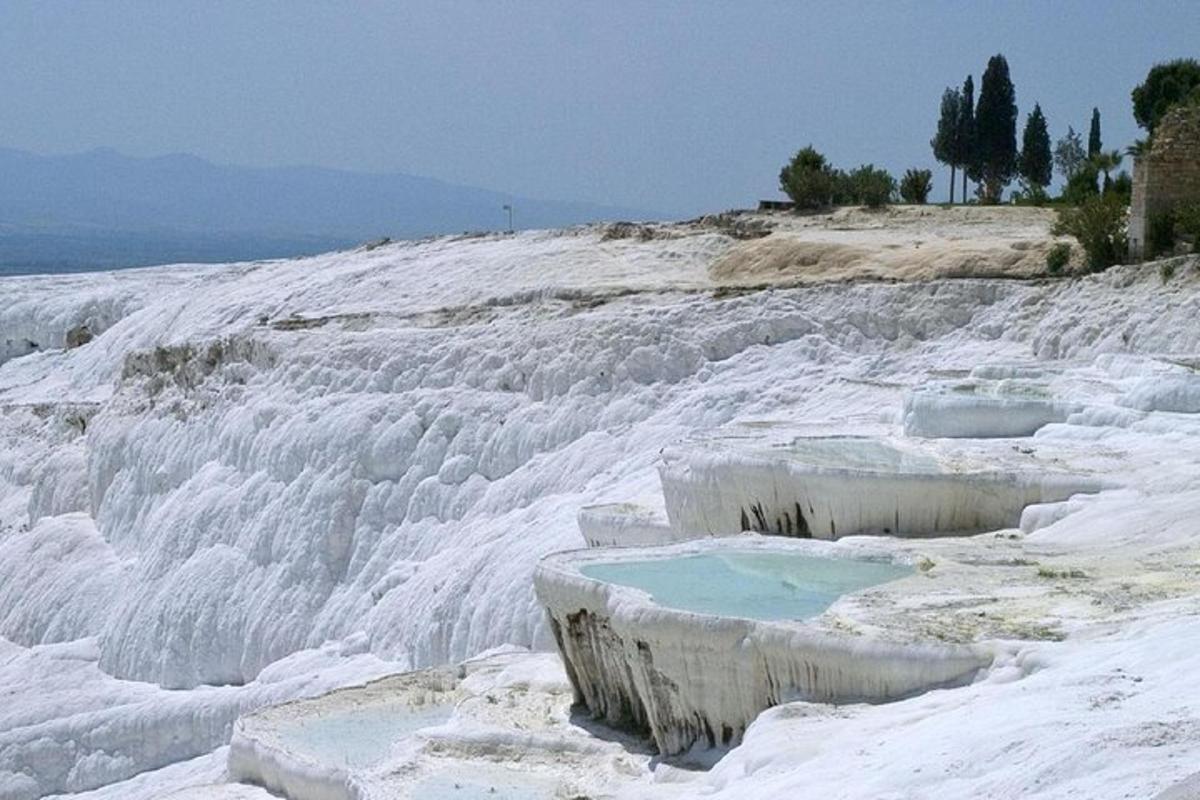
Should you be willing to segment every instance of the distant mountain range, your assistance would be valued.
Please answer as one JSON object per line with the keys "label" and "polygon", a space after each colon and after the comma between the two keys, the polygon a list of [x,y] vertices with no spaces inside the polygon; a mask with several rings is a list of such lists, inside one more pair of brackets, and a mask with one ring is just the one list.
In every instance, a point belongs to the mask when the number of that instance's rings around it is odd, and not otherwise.
{"label": "distant mountain range", "polygon": [[599,220],[644,219],[659,216],[650,211],[585,203],[536,200],[399,173],[373,174],[314,167],[246,167],[218,165],[188,154],[136,159],[105,148],[69,156],[46,156],[0,148],[0,274],[89,270],[178,262],[218,262],[303,255],[345,247],[378,237],[411,238],[434,234],[503,229],[508,225],[504,204],[512,204],[517,228],[557,227]]}

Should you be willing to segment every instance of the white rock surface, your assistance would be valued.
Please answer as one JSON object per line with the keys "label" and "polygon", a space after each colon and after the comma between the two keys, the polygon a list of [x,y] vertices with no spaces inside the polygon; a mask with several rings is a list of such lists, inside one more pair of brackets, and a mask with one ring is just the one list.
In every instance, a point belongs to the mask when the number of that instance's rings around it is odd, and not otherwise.
{"label": "white rock surface", "polygon": [[[850,283],[744,293],[724,291],[710,268],[734,243],[714,228],[693,227],[672,238],[604,240],[597,230],[441,239],[287,262],[0,280],[0,343],[8,342],[0,369],[0,667],[7,693],[0,736],[0,798],[89,789],[213,750],[241,711],[391,671],[456,661],[501,643],[550,647],[549,632],[530,585],[538,557],[583,544],[574,520],[580,507],[657,493],[656,461],[662,448],[719,425],[776,421],[826,434],[892,435],[905,392],[949,369],[965,376],[978,365],[1055,362],[1065,400],[1101,406],[1081,420],[1047,425],[1026,446],[1041,451],[1075,450],[1070,467],[1118,481],[1141,498],[1100,518],[1080,510],[1030,536],[1058,535],[1067,552],[1115,536],[1141,541],[1195,515],[1197,415],[1110,405],[1139,381],[1200,351],[1196,267],[1187,262],[1165,286],[1152,265],[1045,284],[973,279],[900,284]],[[1188,774],[1156,759],[1152,777],[1097,771],[1106,781],[1083,784],[1138,795]],[[1186,674],[1186,656],[1159,647],[1169,658],[1159,666],[1119,656],[1153,675]],[[930,211],[928,221],[945,238],[972,235],[973,226]],[[1089,643],[1079,642],[1062,669],[1081,680],[1090,673]],[[923,786],[925,796],[957,797],[987,777]],[[867,768],[843,747],[828,789]],[[1007,233],[996,216],[986,236],[1009,243],[1034,237],[1026,220]],[[1057,762],[1044,762],[1046,794],[1074,774]],[[96,338],[72,350],[55,349],[82,323]],[[873,773],[902,785],[903,758]],[[1138,747],[1122,739],[1107,752],[1118,763]],[[1031,727],[996,728],[1050,747]],[[1173,510],[1150,525],[1145,515],[1159,498]],[[748,766],[738,792],[748,796],[759,783]],[[861,241],[882,247],[887,221]],[[1177,706],[1190,709],[1187,689],[1175,683]],[[1149,704],[1128,725],[1153,722]],[[131,787],[128,798],[156,797],[151,790]],[[944,729],[933,706],[929,730]]]}

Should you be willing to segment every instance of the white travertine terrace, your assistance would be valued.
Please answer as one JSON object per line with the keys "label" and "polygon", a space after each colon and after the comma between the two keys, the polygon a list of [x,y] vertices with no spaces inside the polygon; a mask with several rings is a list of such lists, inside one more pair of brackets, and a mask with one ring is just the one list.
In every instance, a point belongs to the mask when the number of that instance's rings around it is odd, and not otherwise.
{"label": "white travertine terrace", "polygon": [[662,754],[680,753],[696,745],[718,746],[738,743],[748,724],[763,710],[780,703],[801,699],[831,703],[894,700],[930,689],[967,683],[994,659],[991,649],[980,645],[947,645],[847,635],[814,621],[765,621],[691,613],[661,606],[641,590],[586,578],[579,568],[589,563],[676,556],[717,550],[758,548],[844,558],[872,554],[861,546],[744,536],[656,548],[568,552],[544,558],[535,574],[535,588],[552,621],[553,630],[577,697],[595,716],[614,726],[649,732]]}
{"label": "white travertine terrace", "polygon": [[1042,382],[1014,379],[992,381],[972,379],[958,382],[942,381],[922,385],[910,393],[905,401],[903,412],[903,428],[906,436],[919,437],[981,438],[1030,436],[1046,424],[1066,421],[1072,413],[1080,410],[1080,405],[1056,398]]}
{"label": "white travertine terrace", "polygon": [[852,534],[919,536],[973,533],[1017,526],[1025,506],[1068,499],[1073,494],[1098,491],[1103,485],[1096,479],[1052,469],[992,463],[977,454],[929,447],[902,439],[847,437],[793,438],[780,442],[713,439],[666,450],[659,469],[671,527],[701,535],[723,535],[747,530],[803,538],[833,539]]}
{"label": "white travertine terrace", "polygon": [[[449,707],[460,698],[458,670],[442,668],[385,677],[364,686],[335,691],[316,698],[271,706],[241,717],[234,726],[228,760],[228,773],[233,780],[258,785],[292,800],[355,800],[367,796],[356,773],[361,773],[371,763],[347,763],[311,747],[299,746],[287,736],[289,732],[326,724],[332,719],[350,714],[395,715],[417,715],[436,706]],[[372,731],[351,719],[332,735],[345,737],[352,728],[360,728],[365,735],[382,741],[357,743],[360,751],[372,746],[379,751],[378,761],[387,755],[388,740],[385,731]]]}
{"label": "white travertine terrace", "polygon": [[662,511],[630,503],[612,503],[585,506],[580,510],[577,519],[581,534],[589,547],[620,547],[661,545],[696,537],[672,528]]}

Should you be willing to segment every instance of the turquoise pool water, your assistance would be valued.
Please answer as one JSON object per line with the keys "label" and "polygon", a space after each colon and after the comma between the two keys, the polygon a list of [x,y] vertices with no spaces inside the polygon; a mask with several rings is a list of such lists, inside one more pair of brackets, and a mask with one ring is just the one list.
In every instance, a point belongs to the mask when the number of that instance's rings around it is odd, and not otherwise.
{"label": "turquoise pool water", "polygon": [[637,588],[647,592],[662,606],[705,614],[741,617],[759,620],[806,619],[822,613],[841,595],[912,575],[912,567],[889,563],[837,558],[825,558],[785,552],[734,551],[722,553],[710,553],[651,560],[587,564],[581,568],[582,575],[597,580]]}
{"label": "turquoise pool water", "polygon": [[279,732],[280,741],[290,750],[305,754],[320,762],[339,766],[364,767],[377,763],[387,756],[394,742],[421,729],[441,725],[449,720],[453,711],[453,703],[412,708],[400,705],[346,710],[311,717],[285,725]]}

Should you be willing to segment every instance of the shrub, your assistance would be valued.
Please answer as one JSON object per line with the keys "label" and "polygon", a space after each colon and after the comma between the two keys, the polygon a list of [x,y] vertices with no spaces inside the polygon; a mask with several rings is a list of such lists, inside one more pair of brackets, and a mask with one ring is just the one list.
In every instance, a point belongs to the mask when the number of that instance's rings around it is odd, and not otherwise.
{"label": "shrub", "polygon": [[855,188],[849,174],[840,169],[834,169],[831,174],[832,186],[832,203],[839,206],[856,204],[858,202]]}
{"label": "shrub", "polygon": [[833,173],[824,156],[815,150],[811,145],[798,151],[789,163],[782,168],[780,175],[780,187],[793,201],[798,209],[815,209],[825,207],[831,203],[833,192]]}
{"label": "shrub", "polygon": [[866,164],[849,173],[849,181],[854,197],[854,202],[873,208],[881,207],[891,202],[896,190],[896,180],[885,170],[876,168],[871,164]]}
{"label": "shrub", "polygon": [[1011,194],[1011,202],[1017,205],[1041,207],[1052,202],[1050,197],[1043,187],[1034,185],[1035,186],[1024,186],[1023,189],[1015,191]]}
{"label": "shrub", "polygon": [[1175,273],[1176,265],[1174,261],[1164,261],[1159,267],[1159,274],[1161,282],[1164,284],[1170,281],[1173,277]]}
{"label": "shrub", "polygon": [[1174,214],[1170,212],[1163,212],[1152,215],[1148,222],[1146,250],[1146,256],[1152,259],[1164,254],[1171,254],[1174,250],[1176,234],[1176,219]]}
{"label": "shrub", "polygon": [[1071,245],[1067,243],[1056,243],[1047,254],[1046,264],[1047,270],[1051,275],[1060,275],[1069,263],[1071,255],[1072,249]]}
{"label": "shrub", "polygon": [[1108,190],[1120,197],[1125,204],[1129,204],[1132,196],[1132,179],[1129,173],[1123,170],[1114,178]]}
{"label": "shrub", "polygon": [[1187,236],[1192,239],[1192,248],[1194,253],[1200,253],[1200,202],[1195,202],[1179,206],[1175,212],[1175,225],[1177,235]]}
{"label": "shrub", "polygon": [[1073,205],[1080,205],[1089,199],[1099,194],[1098,183],[1099,171],[1097,167],[1089,162],[1080,167],[1076,173],[1069,178],[1063,192],[1062,199],[1066,202]]}
{"label": "shrub", "polygon": [[925,205],[932,188],[932,172],[928,170],[908,169],[900,183],[899,190],[900,196],[905,202]]}
{"label": "shrub", "polygon": [[1079,205],[1059,209],[1057,222],[1054,229],[1054,234],[1075,236],[1083,248],[1090,268],[1094,271],[1101,271],[1115,264],[1121,263],[1127,251],[1127,208],[1115,194],[1092,196]]}

